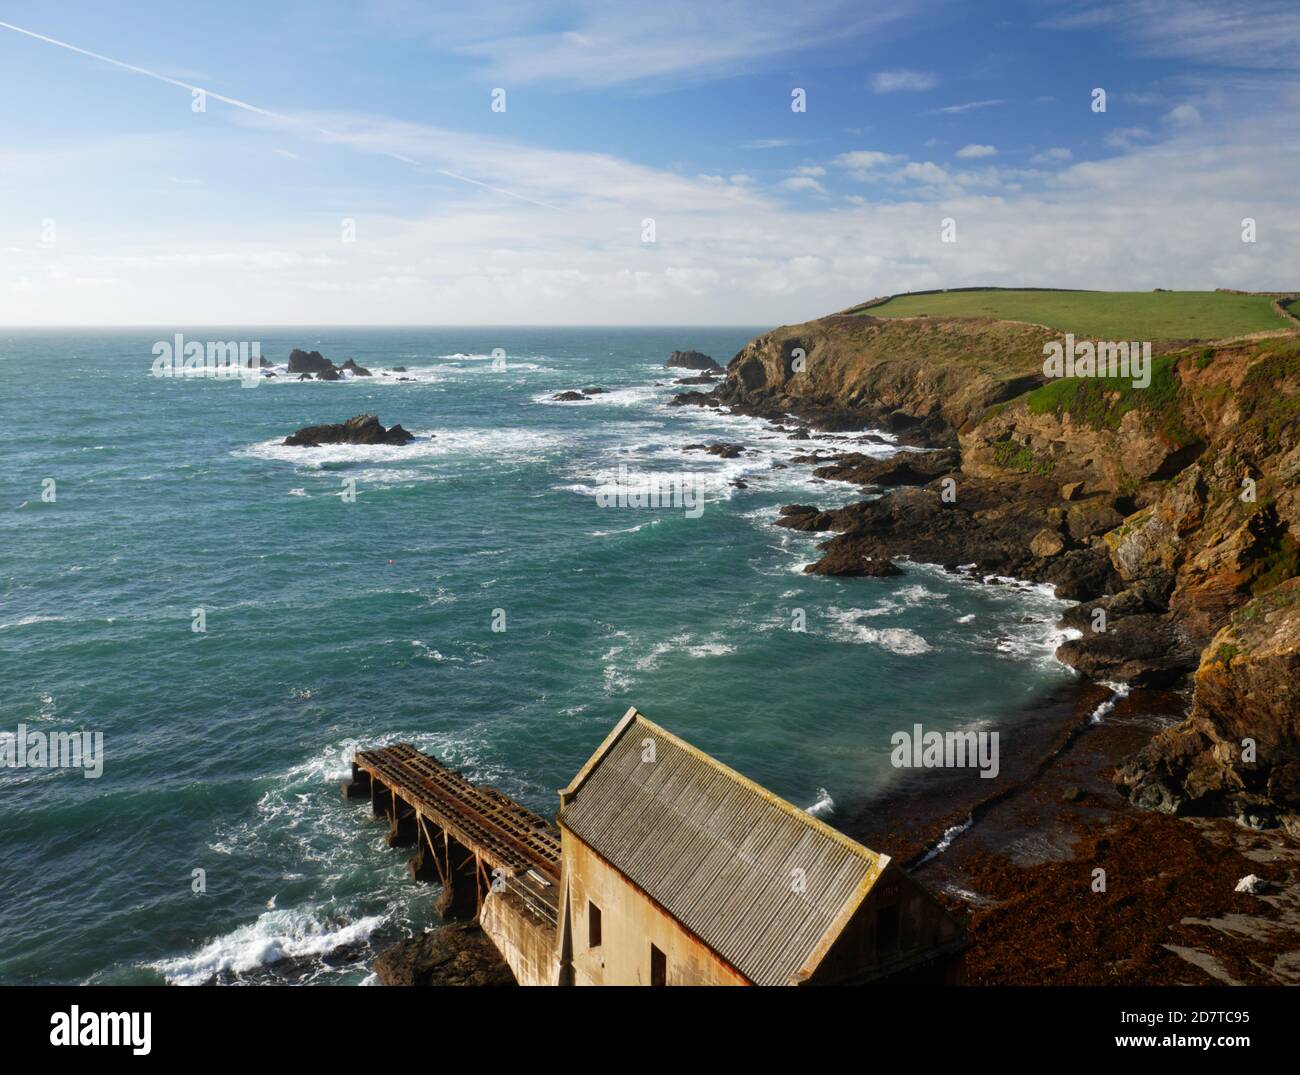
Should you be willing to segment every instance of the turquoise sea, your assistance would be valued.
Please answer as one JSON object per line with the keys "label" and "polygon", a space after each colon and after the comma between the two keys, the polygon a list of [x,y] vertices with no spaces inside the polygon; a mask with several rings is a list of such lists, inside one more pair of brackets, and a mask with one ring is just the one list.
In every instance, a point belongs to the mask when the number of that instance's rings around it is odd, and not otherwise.
{"label": "turquoise sea", "polygon": [[[683,373],[662,367],[672,349],[697,348],[725,362],[762,328],[602,329],[181,328],[0,333],[0,731],[102,731],[106,761],[98,780],[70,770],[0,768],[0,983],[276,981],[362,983],[377,947],[431,923],[431,889],[413,883],[362,805],[344,803],[337,788],[356,747],[406,740],[549,815],[563,786],[629,705],[829,822],[899,779],[888,758],[893,730],[995,726],[1073,676],[1053,660],[1060,603],[1039,587],[985,587],[915,564],[901,578],[832,580],[800,574],[818,539],[771,526],[782,503],[842,504],[861,495],[854,487],[812,479],[808,465],[776,466],[817,447],[892,452],[842,434],[798,442],[758,420],[666,405]],[[274,378],[247,389],[235,381],[151,376],[152,346],[181,330],[191,340],[250,340],[281,365],[295,346],[369,366],[376,376],[329,383]],[[599,507],[595,494],[625,464],[631,474],[685,474],[706,484],[705,509]],[[294,429],[369,411],[418,435],[409,447],[281,447]],[[597,384],[610,390],[587,403],[554,403],[554,393]],[[683,448],[723,440],[747,447],[730,461]]]}

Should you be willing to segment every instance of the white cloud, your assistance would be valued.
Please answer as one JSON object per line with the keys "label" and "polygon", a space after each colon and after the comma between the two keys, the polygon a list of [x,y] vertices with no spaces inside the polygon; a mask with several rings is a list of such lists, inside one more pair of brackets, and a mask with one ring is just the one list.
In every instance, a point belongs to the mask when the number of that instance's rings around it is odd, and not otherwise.
{"label": "white cloud", "polygon": [[1112,148],[1126,149],[1150,140],[1154,137],[1149,130],[1141,127],[1116,128],[1105,136],[1105,143]]}
{"label": "white cloud", "polygon": [[893,177],[899,180],[916,182],[931,185],[947,184],[951,182],[951,177],[943,168],[931,162],[910,162],[902,168],[893,173]]}
{"label": "white cloud", "polygon": [[809,191],[824,195],[826,192],[823,186],[815,179],[809,176],[795,176],[784,179],[779,185],[782,189],[793,191]]}
{"label": "white cloud", "polygon": [[795,174],[805,176],[821,177],[826,175],[826,169],[821,166],[801,166],[795,170]]}
{"label": "white cloud", "polygon": [[1300,67],[1300,8],[1291,0],[1130,0],[1122,4],[1108,2],[1085,7],[1045,21],[1045,27],[1057,29],[1090,29],[1104,24],[1119,27],[1121,35],[1151,54],[1222,66],[1293,70]]}
{"label": "white cloud", "polygon": [[925,91],[934,88],[938,83],[938,77],[934,73],[905,69],[878,72],[872,76],[871,87],[877,93],[888,93],[904,91]]}
{"label": "white cloud", "polygon": [[865,178],[874,170],[903,161],[905,156],[876,151],[868,151],[862,150],[843,153],[833,159],[832,164],[851,170],[859,178]]}
{"label": "white cloud", "polygon": [[963,159],[984,158],[995,156],[998,152],[994,146],[985,144],[968,144],[957,151],[956,157]]}
{"label": "white cloud", "polygon": [[613,4],[600,0],[574,0],[560,7],[537,0],[479,0],[471,11],[462,6],[430,5],[422,0],[387,0],[374,6],[377,17],[407,34],[426,38],[441,51],[450,48],[486,63],[488,76],[506,85],[543,81],[596,88],[630,83],[699,82],[724,78],[754,67],[759,61],[871,33],[874,39],[934,6],[930,0],[908,3],[864,5],[853,0],[808,0],[792,5],[783,0],[700,4],[694,0],[658,0],[653,4]]}
{"label": "white cloud", "polygon": [[1064,147],[1053,147],[1036,154],[1031,159],[1031,163],[1036,164],[1060,163],[1070,161],[1073,157],[1072,151]]}
{"label": "white cloud", "polygon": [[[877,181],[849,198],[785,197],[733,176],[694,177],[605,154],[550,150],[511,140],[362,116],[300,116],[290,126],[257,117],[257,130],[205,126],[190,133],[59,146],[44,165],[33,156],[0,187],[0,241],[7,267],[0,279],[0,321],[55,324],[769,323],[803,321],[878,293],[977,284],[1132,288],[1266,287],[1300,275],[1300,220],[1293,211],[1295,99],[1277,99],[1277,107],[1163,130],[1164,142],[1128,128],[1128,146],[1111,157],[1032,174],[991,167],[959,172],[878,150],[856,150],[804,168]],[[269,182],[253,200],[225,165],[283,141],[287,132],[317,168],[312,188]],[[93,208],[59,226],[77,240],[43,248],[31,223],[50,194],[38,181],[96,175]],[[393,155],[384,168],[403,169],[422,196],[395,204],[391,180],[350,176],[335,188],[324,180],[353,149]],[[141,209],[141,190],[153,190],[178,159],[205,161],[203,191],[174,186]],[[1261,223],[1259,244],[1238,241],[1242,202]],[[937,220],[947,214],[961,221],[961,243],[940,245]],[[338,219],[358,217],[358,242],[339,243]],[[640,221],[655,218],[658,242],[640,242]],[[250,207],[247,213],[208,213],[209,206],[227,203]],[[1176,185],[1143,182],[1149,175],[1178,176]],[[446,172],[469,176],[482,186],[451,181]],[[504,187],[532,201],[495,194]],[[788,180],[821,178],[798,170]]]}
{"label": "white cloud", "polygon": [[1004,99],[985,99],[943,107],[932,110],[929,114],[959,114],[969,111],[1002,105],[1006,103]]}
{"label": "white cloud", "polygon": [[1201,116],[1197,108],[1190,104],[1184,103],[1175,107],[1166,115],[1165,120],[1172,125],[1183,127],[1201,123]]}

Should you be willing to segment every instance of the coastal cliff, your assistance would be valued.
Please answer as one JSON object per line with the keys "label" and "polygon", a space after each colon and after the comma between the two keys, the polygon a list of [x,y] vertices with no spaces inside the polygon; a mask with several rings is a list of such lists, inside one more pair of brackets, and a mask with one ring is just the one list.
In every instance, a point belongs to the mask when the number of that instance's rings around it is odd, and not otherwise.
{"label": "coastal cliff", "polygon": [[873,425],[897,434],[900,444],[941,450],[884,462],[853,453],[817,460],[817,476],[852,481],[886,495],[825,513],[810,505],[786,506],[777,525],[830,534],[814,573],[872,575],[870,565],[904,555],[984,577],[1002,574],[1053,583],[1059,596],[1079,601],[1064,618],[1079,634],[1057,651],[1061,659],[1095,680],[1192,689],[1189,715],[1119,766],[1115,782],[1135,803],[1167,812],[1228,815],[1260,828],[1278,823],[1300,833],[1300,470],[1300,335],[1290,329],[1216,342],[1153,340],[1149,385],[1122,378],[1046,378],[1043,372],[1044,345],[1063,336],[1058,328],[1018,321],[936,316],[885,318],[850,311],[758,336],[730,361],[724,382],[710,393],[683,393],[678,404],[726,405],[745,413],[839,430]]}

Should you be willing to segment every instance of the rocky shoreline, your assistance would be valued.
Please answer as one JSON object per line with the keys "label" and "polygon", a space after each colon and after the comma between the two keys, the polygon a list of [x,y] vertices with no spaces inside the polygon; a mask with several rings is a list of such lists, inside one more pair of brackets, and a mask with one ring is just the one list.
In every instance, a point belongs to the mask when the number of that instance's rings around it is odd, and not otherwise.
{"label": "rocky shoreline", "polygon": [[[1115,794],[1111,777],[1115,764],[1186,710],[1187,693],[1139,689],[1121,698],[1096,685],[1080,683],[1007,718],[1019,745],[1005,784],[992,794],[963,772],[935,771],[849,809],[836,825],[869,844],[888,848],[967,922],[969,982],[979,985],[1300,984],[1300,841],[1278,828],[1256,832],[1225,818],[1184,819],[1142,809]],[[1236,890],[1243,877],[1258,877],[1255,893]],[[1098,892],[1096,870],[1104,870],[1104,889]]]}
{"label": "rocky shoreline", "polygon": [[[1160,733],[1116,768],[1116,784],[1134,803],[1168,813],[1233,817],[1250,827],[1300,827],[1300,550],[1291,532],[1300,519],[1300,336],[1159,348],[1150,388],[1141,392],[1112,381],[1046,383],[1039,367],[1049,328],[971,319],[883,319],[836,315],[758,337],[730,361],[725,380],[711,391],[678,393],[672,405],[717,407],[795,427],[835,431],[879,427],[918,451],[882,460],[853,453],[811,457],[817,477],[855,482],[873,497],[833,510],[788,504],[776,525],[829,535],[812,573],[858,576],[886,573],[906,558],[981,577],[1008,576],[1053,584],[1058,596],[1079,602],[1063,620],[1080,634],[1057,650],[1059,658],[1093,680],[1192,690],[1185,721]],[[998,360],[953,361],[953,352],[996,347]]]}

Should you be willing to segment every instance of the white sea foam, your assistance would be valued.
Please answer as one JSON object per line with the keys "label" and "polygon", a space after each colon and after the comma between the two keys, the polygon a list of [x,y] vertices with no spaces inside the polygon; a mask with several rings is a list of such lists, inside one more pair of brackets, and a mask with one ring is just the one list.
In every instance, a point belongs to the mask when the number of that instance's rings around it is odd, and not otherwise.
{"label": "white sea foam", "polygon": [[[231,456],[293,463],[300,467],[314,469],[351,463],[385,464],[390,463],[420,464],[461,457],[492,458],[514,462],[542,460],[569,441],[564,435],[548,431],[499,428],[492,429],[472,428],[413,431],[417,439],[406,445],[372,445],[334,444],[317,447],[286,446],[281,439],[269,440],[234,450]],[[409,470],[398,473],[417,474]]]}
{"label": "white sea foam", "polygon": [[635,659],[634,666],[638,671],[647,671],[657,667],[661,659],[668,654],[681,653],[693,658],[701,658],[727,655],[735,652],[736,647],[717,638],[699,642],[694,641],[689,633],[682,633],[664,641],[653,644],[648,651]]}
{"label": "white sea foam", "polygon": [[1105,717],[1112,712],[1119,701],[1131,693],[1131,685],[1115,682],[1103,681],[1101,685],[1112,691],[1111,696],[1099,704],[1090,716],[1089,720],[1090,724],[1100,724]]}
{"label": "white sea foam", "polygon": [[597,537],[603,537],[634,533],[651,526],[657,525],[662,519],[656,518],[641,524],[626,529],[604,530],[590,531],[588,536]]}
{"label": "white sea foam", "polygon": [[928,652],[933,648],[922,636],[906,628],[877,628],[863,626],[856,621],[873,614],[873,610],[827,608],[827,615],[832,622],[831,636],[839,640],[878,646],[896,654],[912,656]]}
{"label": "white sea foam", "polygon": [[62,616],[50,615],[32,615],[7,623],[0,624],[0,630],[8,629],[45,623],[60,622],[65,622],[67,618]]}
{"label": "white sea foam", "polygon": [[833,814],[835,807],[834,801],[827,789],[820,787],[817,793],[817,800],[810,806],[806,808],[806,812],[815,817],[823,819]]}
{"label": "white sea foam", "polygon": [[204,945],[191,954],[162,960],[148,965],[163,974],[171,985],[204,985],[219,974],[246,974],[286,958],[321,957],[341,947],[364,941],[385,921],[382,915],[373,915],[342,923],[328,922],[317,909],[278,909],[265,912],[254,922],[246,924]]}
{"label": "white sea foam", "polygon": [[968,816],[964,821],[945,830],[938,842],[924,855],[917,865],[923,865],[947,850],[956,838],[968,830],[973,825],[973,816]]}

